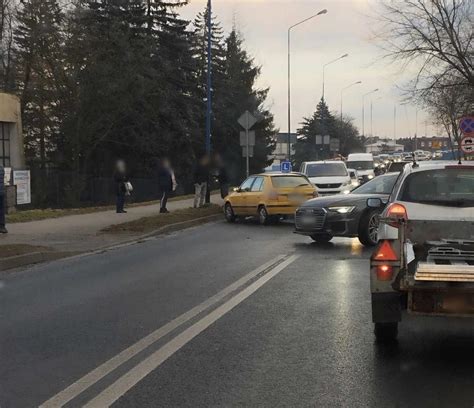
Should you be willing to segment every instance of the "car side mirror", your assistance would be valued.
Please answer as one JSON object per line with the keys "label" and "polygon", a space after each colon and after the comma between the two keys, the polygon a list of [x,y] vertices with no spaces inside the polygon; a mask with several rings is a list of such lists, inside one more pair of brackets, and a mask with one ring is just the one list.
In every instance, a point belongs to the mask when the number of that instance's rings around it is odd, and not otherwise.
{"label": "car side mirror", "polygon": [[383,201],[379,198],[369,198],[367,201],[367,207],[370,208],[382,208],[384,205]]}

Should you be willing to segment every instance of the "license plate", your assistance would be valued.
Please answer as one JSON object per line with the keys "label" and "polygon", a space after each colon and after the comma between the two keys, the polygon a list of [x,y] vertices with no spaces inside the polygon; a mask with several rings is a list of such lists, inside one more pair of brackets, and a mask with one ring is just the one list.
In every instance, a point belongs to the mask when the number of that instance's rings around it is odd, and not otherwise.
{"label": "license plate", "polygon": [[304,216],[301,218],[301,222],[306,225],[313,224],[315,223],[316,219],[314,216]]}

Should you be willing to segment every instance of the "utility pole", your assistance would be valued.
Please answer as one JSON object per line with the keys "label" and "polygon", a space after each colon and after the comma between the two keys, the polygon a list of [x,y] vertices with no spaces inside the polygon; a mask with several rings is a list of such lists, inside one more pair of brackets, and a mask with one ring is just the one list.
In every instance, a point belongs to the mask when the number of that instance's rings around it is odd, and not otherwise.
{"label": "utility pole", "polygon": [[[208,32],[207,43],[207,92],[206,125],[206,140],[205,144],[206,150],[206,154],[210,157],[211,149],[211,134],[212,112],[212,1],[208,0],[208,9],[207,30]],[[207,185],[206,203],[209,204],[210,202],[210,175]]]}
{"label": "utility pole", "polygon": [[327,13],[326,8],[318,13],[307,18],[293,25],[288,28],[287,36],[288,36],[287,40],[288,52],[288,79],[287,77],[288,83],[287,82],[288,90],[288,113],[287,111],[288,117],[288,133],[287,138],[288,146],[287,157],[289,161],[291,158],[291,34],[293,29],[298,26],[305,23],[310,20],[316,17]]}

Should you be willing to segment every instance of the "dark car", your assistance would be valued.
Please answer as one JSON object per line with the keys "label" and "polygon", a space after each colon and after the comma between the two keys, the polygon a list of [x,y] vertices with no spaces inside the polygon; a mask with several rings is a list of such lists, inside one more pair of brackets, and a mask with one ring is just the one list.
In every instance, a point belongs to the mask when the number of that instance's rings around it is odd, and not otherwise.
{"label": "dark car", "polygon": [[379,222],[378,217],[381,209],[368,208],[367,203],[368,198],[379,198],[386,202],[389,198],[399,173],[387,173],[376,178],[352,191],[351,193],[317,198],[308,201],[297,209],[295,217],[295,233],[309,236],[315,241],[321,243],[330,241],[334,236],[347,237],[358,237],[362,245],[371,246],[377,244],[377,235]]}

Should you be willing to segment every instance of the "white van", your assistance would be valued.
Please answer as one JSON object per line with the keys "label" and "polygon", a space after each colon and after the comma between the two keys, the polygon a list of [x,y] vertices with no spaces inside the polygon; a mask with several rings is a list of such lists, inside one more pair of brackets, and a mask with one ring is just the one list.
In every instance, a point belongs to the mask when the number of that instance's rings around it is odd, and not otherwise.
{"label": "white van", "polygon": [[341,193],[346,193],[353,189],[351,178],[344,162],[340,161],[314,161],[312,162],[306,162],[302,163],[300,172],[307,176],[312,183],[317,187],[319,195],[333,195]]}
{"label": "white van", "polygon": [[346,164],[350,168],[356,169],[361,180],[364,183],[374,178],[375,177],[374,166],[374,159],[372,153],[358,153],[349,155]]}

